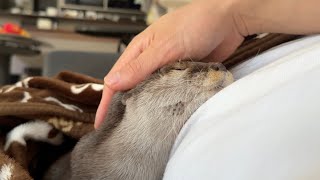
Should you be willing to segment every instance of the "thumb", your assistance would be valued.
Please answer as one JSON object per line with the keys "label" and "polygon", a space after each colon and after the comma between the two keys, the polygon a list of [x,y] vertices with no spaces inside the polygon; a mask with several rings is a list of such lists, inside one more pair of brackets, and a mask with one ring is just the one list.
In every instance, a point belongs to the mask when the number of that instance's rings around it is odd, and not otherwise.
{"label": "thumb", "polygon": [[115,72],[111,71],[104,79],[105,84],[101,100],[98,108],[96,114],[94,126],[96,130],[102,123],[107,114],[107,110],[110,104],[112,97],[116,91],[120,91],[129,89],[133,87],[144,79],[148,74],[152,73],[157,66],[152,65],[152,62],[143,60],[148,56],[146,52],[145,55],[142,55],[135,59],[123,65],[118,69]]}
{"label": "thumb", "polygon": [[159,44],[156,49],[154,46],[150,46],[146,49],[136,58],[124,64],[124,63],[116,70],[111,72],[106,76],[104,80],[105,86],[99,107],[97,111],[95,125],[95,129],[103,122],[110,102],[114,92],[127,90],[132,88],[142,81],[153,72],[160,67],[178,58],[179,54],[179,50],[171,48],[174,44],[165,45]]}
{"label": "thumb", "polygon": [[103,95],[102,93],[102,98],[101,98],[99,106],[97,110],[94,125],[95,129],[96,129],[101,125],[105,118],[107,113],[107,109],[111,101],[112,97],[114,93],[114,91],[106,86],[104,86]]}
{"label": "thumb", "polygon": [[[163,52],[156,52],[155,49],[150,47],[140,54],[137,58],[130,61],[119,69],[118,71],[112,73],[107,75],[105,79],[105,84],[110,88],[116,91],[121,91],[130,89],[134,87],[162,65],[166,64],[165,58],[163,58]],[[163,62],[159,61],[163,59]]]}

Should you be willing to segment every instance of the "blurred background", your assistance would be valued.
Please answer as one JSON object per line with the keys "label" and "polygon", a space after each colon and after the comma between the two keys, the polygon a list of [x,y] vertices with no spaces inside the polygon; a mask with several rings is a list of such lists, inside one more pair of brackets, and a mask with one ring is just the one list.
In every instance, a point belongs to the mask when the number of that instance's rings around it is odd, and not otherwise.
{"label": "blurred background", "polygon": [[189,2],[191,0],[0,0],[0,85],[13,83],[25,77],[38,75],[51,76],[63,70],[70,70],[101,78],[105,75],[134,36],[142,31],[150,24],[164,14],[180,6]]}

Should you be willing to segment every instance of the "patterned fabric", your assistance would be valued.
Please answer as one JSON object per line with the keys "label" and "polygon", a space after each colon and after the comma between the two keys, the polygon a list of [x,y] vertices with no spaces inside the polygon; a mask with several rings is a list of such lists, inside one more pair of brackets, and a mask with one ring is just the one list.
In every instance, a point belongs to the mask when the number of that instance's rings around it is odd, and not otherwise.
{"label": "patterned fabric", "polygon": [[[42,153],[40,148],[46,149],[49,147],[43,147],[43,144],[35,142],[28,142],[28,139],[44,142],[61,146],[63,139],[61,132],[66,135],[76,140],[94,129],[93,124],[96,110],[102,94],[103,85],[103,81],[99,80],[80,74],[68,72],[62,72],[53,78],[41,77],[29,77],[13,85],[10,85],[0,88],[0,125],[1,129],[0,134],[1,139],[0,144],[1,149],[0,154],[0,179],[31,179],[29,173],[38,176],[30,171],[38,168],[29,166],[44,166],[35,160],[37,156]],[[10,129],[11,133],[7,133]]]}

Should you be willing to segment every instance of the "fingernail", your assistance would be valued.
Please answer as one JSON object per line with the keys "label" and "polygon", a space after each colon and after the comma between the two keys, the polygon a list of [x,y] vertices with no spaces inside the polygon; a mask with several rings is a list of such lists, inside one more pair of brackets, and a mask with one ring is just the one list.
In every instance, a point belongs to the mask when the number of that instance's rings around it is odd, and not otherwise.
{"label": "fingernail", "polygon": [[117,72],[112,75],[109,75],[111,76],[107,78],[106,83],[107,86],[112,86],[116,84],[120,81],[120,74],[121,73]]}

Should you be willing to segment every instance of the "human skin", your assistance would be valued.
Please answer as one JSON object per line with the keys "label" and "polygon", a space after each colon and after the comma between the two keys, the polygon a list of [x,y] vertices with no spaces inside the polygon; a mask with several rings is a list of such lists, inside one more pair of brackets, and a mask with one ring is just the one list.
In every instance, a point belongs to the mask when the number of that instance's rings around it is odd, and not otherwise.
{"label": "human skin", "polygon": [[112,69],[107,75],[104,80],[105,84],[101,101],[96,115],[95,128],[98,128],[105,118],[108,107],[112,97],[116,91],[121,91],[131,89],[157,69],[169,63],[180,60],[196,60],[221,62],[234,52],[243,41],[245,36],[262,32],[296,34],[308,34],[320,32],[320,23],[318,23],[320,1],[316,0],[226,0],[222,1],[218,0],[196,0],[189,4],[163,16],[134,38]]}

